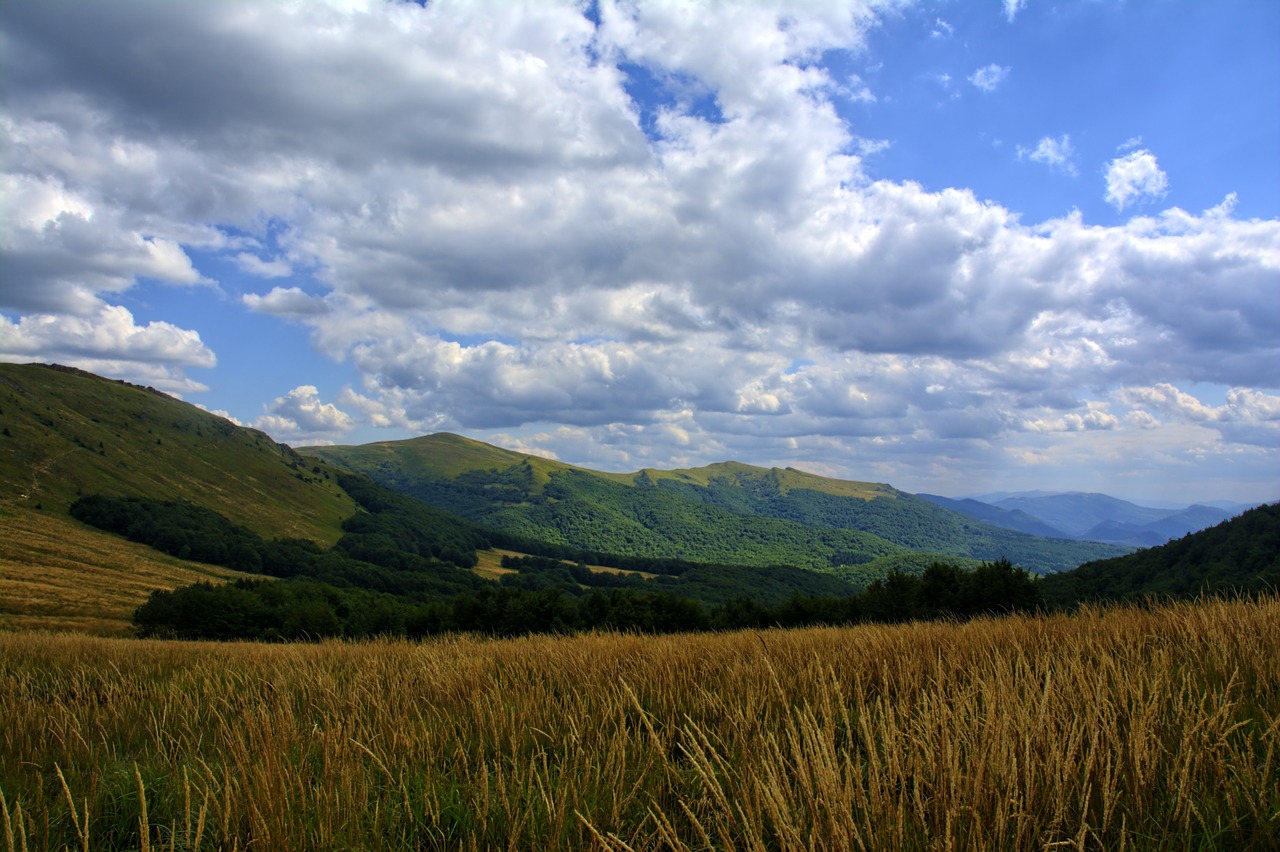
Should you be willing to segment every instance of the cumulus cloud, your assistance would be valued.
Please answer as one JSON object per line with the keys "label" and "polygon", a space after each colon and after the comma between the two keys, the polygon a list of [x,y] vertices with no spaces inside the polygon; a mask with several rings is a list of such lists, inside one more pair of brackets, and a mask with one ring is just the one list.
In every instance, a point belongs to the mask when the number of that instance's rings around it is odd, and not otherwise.
{"label": "cumulus cloud", "polygon": [[1027,0],[1003,0],[1003,4],[1007,20],[1012,22],[1018,13],[1026,4]]}
{"label": "cumulus cloud", "polygon": [[142,326],[137,325],[131,312],[124,307],[103,305],[89,318],[40,314],[23,316],[14,322],[0,315],[0,353],[8,360],[42,355],[71,360],[83,358],[117,358],[136,362],[201,367],[213,367],[217,358],[203,343],[198,332],[179,328],[164,321],[154,321]]}
{"label": "cumulus cloud", "polygon": [[108,204],[97,204],[54,178],[9,173],[0,177],[0,191],[6,199],[6,209],[12,212],[0,237],[0,261],[6,272],[0,280],[0,307],[24,311],[58,312],[84,316],[99,308],[98,294],[128,290],[141,276],[180,285],[211,283],[196,271],[178,241],[128,226],[128,213]]}
{"label": "cumulus cloud", "polygon": [[1149,409],[1153,409],[1168,418],[1193,423],[1208,425],[1217,430],[1227,440],[1272,448],[1280,444],[1280,397],[1252,388],[1229,388],[1222,405],[1213,406],[1169,383],[1160,383],[1152,386],[1132,386],[1123,388],[1117,392],[1117,398],[1134,407],[1134,411],[1149,414]]}
{"label": "cumulus cloud", "polygon": [[1033,432],[1078,432],[1094,430],[1107,430],[1116,429],[1121,420],[1106,410],[1104,406],[1089,406],[1085,411],[1068,413],[1057,417],[1037,418],[1030,418],[1024,421],[1023,427]]}
{"label": "cumulus cloud", "polygon": [[302,385],[275,399],[266,409],[266,413],[256,419],[252,426],[269,434],[278,441],[314,445],[332,443],[349,433],[356,425],[351,415],[332,404],[322,402],[317,387],[309,385]]}
{"label": "cumulus cloud", "polygon": [[244,252],[236,255],[235,260],[238,265],[247,272],[260,278],[278,278],[291,276],[293,270],[288,261],[282,258],[276,258],[265,260],[252,253]]}
{"label": "cumulus cloud", "polygon": [[265,294],[243,294],[242,302],[253,311],[291,318],[301,318],[317,316],[328,312],[329,308],[323,300],[307,293],[298,287],[276,287]]}
{"label": "cumulus cloud", "polygon": [[0,360],[15,362],[43,361],[63,364],[157,388],[179,395],[208,390],[206,386],[187,377],[184,370],[191,367],[210,368],[216,364],[216,356],[201,340],[199,333],[161,321],[138,325],[130,311],[121,306],[99,305],[95,313],[87,317],[50,314],[31,314],[20,317],[15,321],[0,314]]}
{"label": "cumulus cloud", "polygon": [[1002,84],[1009,74],[1011,68],[993,63],[977,69],[968,79],[974,86],[987,93],[993,92]]}
{"label": "cumulus cloud", "polygon": [[[196,333],[101,313],[141,278],[185,286],[209,283],[190,258],[209,254],[265,280],[307,275],[239,298],[243,308],[305,324],[322,353],[352,366],[360,381],[328,404],[306,385],[271,403],[259,422],[288,441],[341,440],[358,420],[392,430],[485,430],[577,461],[661,465],[736,456],[821,464],[835,474],[891,477],[916,468],[959,477],[959,457],[997,472],[1012,452],[1048,459],[1053,438],[1164,434],[1179,417],[1137,396],[1096,408],[1097,389],[1211,382],[1266,396],[1280,355],[1280,222],[1235,219],[1229,203],[1201,213],[1172,209],[1102,228],[1076,214],[1038,224],[969,191],[869,179],[861,161],[887,143],[860,138],[835,108],[839,101],[876,97],[859,77],[832,77],[820,59],[830,51],[857,51],[889,3],[729,3],[706,6],[601,2],[598,27],[573,2],[496,7],[469,3],[232,4],[14,3],[0,24],[13,51],[3,51],[6,226],[0,233],[0,304],[19,317],[0,327],[0,350],[104,358],[149,351],[194,367],[214,363]],[[1148,150],[1122,150],[1107,169],[1108,200],[1120,209],[1164,195],[1168,182]],[[1018,156],[1074,174],[1071,137],[1045,137]],[[968,78],[984,92],[999,88],[1010,69],[991,63]],[[90,326],[101,321],[134,328],[91,347]],[[632,97],[641,81],[657,94]],[[1004,4],[1011,21],[1024,3]]]}
{"label": "cumulus cloud", "polygon": [[1155,155],[1145,149],[1139,149],[1115,158],[1108,163],[1105,172],[1106,189],[1105,200],[1120,211],[1136,201],[1151,200],[1163,197],[1168,189],[1167,175],[1160,169]]}
{"label": "cumulus cloud", "polygon": [[1075,152],[1068,134],[1064,134],[1058,138],[1043,137],[1034,148],[1017,147],[1018,159],[1027,159],[1044,164],[1073,176],[1077,174],[1077,168],[1075,164]]}

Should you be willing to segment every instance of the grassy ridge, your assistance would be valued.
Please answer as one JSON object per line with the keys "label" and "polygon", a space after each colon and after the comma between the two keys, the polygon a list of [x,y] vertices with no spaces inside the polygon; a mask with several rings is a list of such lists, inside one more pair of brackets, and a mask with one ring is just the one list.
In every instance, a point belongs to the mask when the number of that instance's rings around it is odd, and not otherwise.
{"label": "grassy ridge", "polygon": [[647,470],[624,474],[602,473],[502,449],[453,435],[438,434],[408,440],[351,447],[304,448],[303,453],[366,474],[384,484],[485,526],[524,537],[617,554],[756,565],[787,564],[822,570],[864,564],[885,557],[922,552],[976,560],[1007,558],[1038,574],[1067,569],[1088,560],[1118,555],[1126,549],[1103,544],[1036,537],[985,524],[883,484],[831,479],[792,469],[765,469],[731,461],[688,470]]}
{"label": "grassy ridge", "polygon": [[737,848],[815,849],[1275,848],[1280,841],[1280,603],[1275,598],[943,624],[648,638],[614,635],[487,642],[462,637],[429,644],[211,645],[0,634],[0,834],[12,848],[676,849]]}
{"label": "grassy ridge", "polygon": [[41,365],[0,364],[0,508],[41,506],[46,511],[63,512],[77,497],[90,494],[131,495],[187,500],[212,509],[268,538],[299,537],[331,545],[340,535],[340,522],[355,511],[355,504],[323,470],[262,433],[242,427],[157,391],[105,379],[83,372]]}

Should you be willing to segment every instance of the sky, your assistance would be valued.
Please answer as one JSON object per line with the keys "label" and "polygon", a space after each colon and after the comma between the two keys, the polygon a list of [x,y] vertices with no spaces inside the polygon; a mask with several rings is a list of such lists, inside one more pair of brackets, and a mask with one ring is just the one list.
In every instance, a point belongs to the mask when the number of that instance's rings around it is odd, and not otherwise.
{"label": "sky", "polygon": [[688,467],[733,459],[949,496],[1023,490],[1103,492],[1150,505],[1280,500],[1280,2],[1265,0],[1005,0],[801,2],[316,2],[4,0],[0,20],[0,361],[62,363],[163,390],[295,446],[363,443],[447,431],[601,470]]}

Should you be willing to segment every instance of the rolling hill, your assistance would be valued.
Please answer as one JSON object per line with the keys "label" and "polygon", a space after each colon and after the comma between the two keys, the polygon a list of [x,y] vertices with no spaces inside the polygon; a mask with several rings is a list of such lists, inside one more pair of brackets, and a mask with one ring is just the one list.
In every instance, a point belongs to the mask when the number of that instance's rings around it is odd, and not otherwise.
{"label": "rolling hill", "polygon": [[[1154,550],[1115,560],[1121,548],[1011,532],[883,484],[830,479],[795,470],[728,462],[691,469],[601,473],[447,434],[355,447],[294,449],[159,392],[56,366],[0,364],[0,625],[127,633],[131,612],[155,590],[198,589],[180,600],[252,604],[277,618],[283,635],[296,635],[305,613],[344,614],[341,629],[373,630],[378,617],[418,618],[421,631],[438,621],[479,625],[498,617],[520,630],[544,603],[548,612],[606,613],[606,624],[642,623],[654,616],[682,618],[693,612],[659,598],[731,606],[744,597],[778,607],[796,595],[840,598],[894,570],[918,574],[940,557],[963,567],[1003,557],[1041,574],[1085,565],[1042,582],[1059,601],[1154,591],[1181,595],[1219,584],[1237,588],[1275,573],[1275,525],[1266,512]],[[497,545],[516,558],[508,568],[494,554],[477,560],[476,551]],[[246,580],[206,594],[192,583]],[[564,610],[555,595],[582,602]],[[472,603],[448,609],[457,594]]]}
{"label": "rolling hill", "polygon": [[1120,557],[1086,563],[1073,570],[1042,579],[1041,588],[1048,603],[1065,606],[1081,602],[1135,599],[1151,595],[1184,598],[1204,593],[1231,592],[1255,592],[1280,589],[1280,504],[1268,504],[1248,510],[1236,517],[1162,545]]}
{"label": "rolling hill", "polygon": [[0,508],[28,508],[63,514],[78,497],[89,494],[134,495],[162,499],[184,499],[213,510],[267,537],[299,537],[330,545],[341,536],[341,522],[355,512],[356,504],[324,469],[258,431],[243,427],[157,391],[58,366],[0,364]]}
{"label": "rolling hill", "polygon": [[[581,556],[564,546],[550,548],[571,561],[564,570],[489,574],[488,581],[467,569],[477,563],[476,552],[490,546],[489,533],[451,514],[300,454],[255,430],[244,428],[160,392],[58,366],[3,364],[0,373],[0,626],[128,633],[131,614],[155,591],[233,579],[282,578],[276,598],[297,609],[316,603],[385,601],[388,595],[422,603],[489,588],[532,594],[550,588],[571,594],[622,587],[642,592],[645,587],[710,603],[754,592],[760,600],[774,604],[794,594],[844,595],[853,589],[835,576],[786,567],[647,564],[665,574],[650,585],[628,564],[629,575],[587,572],[576,579],[567,571]],[[503,535],[507,548],[548,549],[540,540]],[[462,452],[454,458],[461,469],[477,462]],[[484,458],[498,450],[476,444],[469,448]],[[540,470],[533,478],[551,483],[550,472]],[[883,553],[900,550],[881,542]]]}
{"label": "rolling hill", "polygon": [[0,625],[11,628],[69,629],[110,634],[128,633],[130,616],[152,591],[247,576],[239,572],[171,556],[81,524],[68,515],[68,507],[81,496],[95,494],[185,500],[221,514],[268,538],[304,538],[329,546],[342,537],[342,522],[356,512],[356,502],[338,486],[336,475],[265,436],[156,391],[57,366],[0,364]]}
{"label": "rolling hill", "polygon": [[864,572],[877,562],[922,553],[966,559],[992,560],[1005,557],[1039,574],[1064,570],[1088,560],[1121,554],[1125,549],[1101,544],[1038,537],[980,522],[884,484],[829,479],[786,467],[768,469],[732,462],[685,470],[643,470],[632,473],[604,473],[499,448],[455,435],[443,433],[408,440],[349,447],[300,448],[304,455],[368,475],[376,481],[489,528],[530,538],[620,554],[757,565],[788,564],[823,570],[847,569]]}

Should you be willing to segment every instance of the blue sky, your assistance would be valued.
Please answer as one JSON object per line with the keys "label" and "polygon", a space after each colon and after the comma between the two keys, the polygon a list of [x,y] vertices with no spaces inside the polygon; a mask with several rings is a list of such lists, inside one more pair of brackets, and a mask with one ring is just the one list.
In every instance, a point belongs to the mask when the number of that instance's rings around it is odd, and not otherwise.
{"label": "blue sky", "polygon": [[1142,502],[1259,501],[1280,498],[1280,57],[1280,3],[1136,2],[476,3],[318,3],[13,0],[0,18],[0,121],[4,227],[0,234],[0,359],[65,363],[165,390],[295,445],[393,440],[442,429],[604,470],[691,466],[732,458],[954,496],[1023,489],[1102,491]]}

